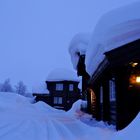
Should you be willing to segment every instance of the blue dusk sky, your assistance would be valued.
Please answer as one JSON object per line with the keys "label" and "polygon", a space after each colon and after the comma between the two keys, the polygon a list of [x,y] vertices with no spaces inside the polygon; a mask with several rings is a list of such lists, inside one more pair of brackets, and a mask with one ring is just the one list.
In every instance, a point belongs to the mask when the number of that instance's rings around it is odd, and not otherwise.
{"label": "blue dusk sky", "polygon": [[69,69],[73,69],[68,51],[69,44],[74,35],[80,32],[92,32],[98,20],[102,14],[110,10],[135,1],[137,0],[0,0],[0,82],[3,82],[5,79],[10,78],[13,85],[17,83],[21,79],[28,87],[30,89],[39,82],[44,82],[49,72],[54,69],[60,67],[68,68]]}

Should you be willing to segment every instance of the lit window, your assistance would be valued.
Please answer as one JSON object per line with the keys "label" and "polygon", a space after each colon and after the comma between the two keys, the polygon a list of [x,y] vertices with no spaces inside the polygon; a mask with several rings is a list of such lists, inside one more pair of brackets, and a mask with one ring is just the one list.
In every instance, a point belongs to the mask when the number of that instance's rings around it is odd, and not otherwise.
{"label": "lit window", "polygon": [[71,84],[69,86],[69,91],[73,91],[74,90],[74,86],[75,85]]}
{"label": "lit window", "polygon": [[132,67],[136,67],[138,64],[138,62],[131,62],[129,63]]}
{"label": "lit window", "polygon": [[62,97],[54,97],[54,104],[62,104]]}
{"label": "lit window", "polygon": [[139,84],[140,82],[140,75],[138,75],[132,74],[129,79],[130,84]]}
{"label": "lit window", "polygon": [[115,83],[115,79],[114,78],[111,80],[109,80],[109,91],[110,95],[109,93],[110,97],[110,101],[115,101],[116,99],[116,90]]}
{"label": "lit window", "polygon": [[100,90],[100,103],[103,103],[103,87],[101,85]]}
{"label": "lit window", "polygon": [[61,83],[57,84],[56,85],[56,90],[61,91],[63,90],[63,84],[59,84]]}
{"label": "lit window", "polygon": [[139,83],[140,83],[140,76],[137,76],[136,78],[136,82]]}

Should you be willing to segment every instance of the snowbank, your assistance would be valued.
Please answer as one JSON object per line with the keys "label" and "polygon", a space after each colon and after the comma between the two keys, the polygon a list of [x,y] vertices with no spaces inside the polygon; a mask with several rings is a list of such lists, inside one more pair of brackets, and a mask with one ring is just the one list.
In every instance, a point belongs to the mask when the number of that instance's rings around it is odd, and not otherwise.
{"label": "snowbank", "polygon": [[113,138],[113,140],[126,140],[124,139],[131,140],[135,140],[140,139],[140,131],[139,133],[140,127],[140,113],[139,113],[132,123],[127,127],[123,130],[119,132],[117,132]]}
{"label": "snowbank", "polygon": [[86,52],[86,57],[85,61],[86,65],[86,69],[89,74],[92,75],[93,73],[104,58],[104,52],[106,52],[113,49],[121,46],[128,43],[136,40],[140,38],[140,2],[135,2],[135,3],[127,5],[109,12],[102,16],[97,25],[92,35],[91,41],[90,41],[87,53]]}
{"label": "snowbank", "polygon": [[128,140],[139,139],[140,137],[139,131],[140,127],[140,115],[138,115],[131,125],[122,131],[118,132],[113,131],[105,127],[101,127],[101,123],[97,125],[96,121],[91,119],[91,116],[86,114],[85,113],[81,114],[80,109],[81,105],[86,102],[81,101],[83,100],[78,100],[73,106],[71,110],[67,112],[60,110],[55,109],[46,104],[42,102],[38,102],[33,104],[31,99],[21,96],[15,93],[0,93],[0,130],[0,140],[16,140],[14,139],[21,140],[106,140],[104,139],[111,140],[123,140],[127,139]]}
{"label": "snowbank", "polygon": [[81,111],[82,104],[84,107],[86,103],[87,102],[80,99],[73,104],[71,109],[67,111],[67,114],[77,117],[77,118],[80,117],[84,115],[84,112]]}
{"label": "snowbank", "polygon": [[63,68],[57,68],[53,70],[49,73],[49,74],[46,80],[49,81],[75,81],[79,82],[80,80],[77,76],[76,72],[75,71]]}
{"label": "snowbank", "polygon": [[28,103],[26,104],[34,103],[34,98],[26,97],[23,96],[19,94],[11,92],[0,92],[0,105],[7,105],[8,106],[9,104],[9,107],[15,107],[10,105],[15,104],[13,105],[20,103],[20,104],[24,104]]}
{"label": "snowbank", "polygon": [[[97,130],[93,130],[87,125],[78,120],[73,116],[68,114],[61,110],[57,110],[53,108],[42,102],[39,102],[35,104],[30,103],[30,101],[24,97],[9,93],[0,93],[0,122],[1,120],[0,126],[1,130],[0,131],[0,139],[3,140],[15,139],[20,140],[65,140],[63,139],[70,140],[89,140],[91,139],[91,135],[93,135],[97,134]],[[96,136],[99,140],[100,140],[100,135]]]}

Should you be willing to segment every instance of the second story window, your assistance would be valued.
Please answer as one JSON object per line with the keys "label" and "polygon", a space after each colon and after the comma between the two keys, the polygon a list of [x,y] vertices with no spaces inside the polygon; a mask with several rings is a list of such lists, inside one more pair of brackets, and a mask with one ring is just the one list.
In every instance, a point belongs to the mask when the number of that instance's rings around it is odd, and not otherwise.
{"label": "second story window", "polygon": [[62,91],[63,89],[63,84],[59,83],[57,84],[56,85],[56,90],[58,91]]}
{"label": "second story window", "polygon": [[75,85],[71,84],[69,86],[69,91],[73,91],[74,90],[74,86]]}

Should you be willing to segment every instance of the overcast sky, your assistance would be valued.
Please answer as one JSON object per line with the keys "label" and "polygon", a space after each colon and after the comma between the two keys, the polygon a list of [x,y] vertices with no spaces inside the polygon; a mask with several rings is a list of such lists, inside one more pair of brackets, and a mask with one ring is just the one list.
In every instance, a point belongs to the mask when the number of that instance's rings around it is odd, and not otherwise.
{"label": "overcast sky", "polygon": [[92,32],[97,21],[103,13],[120,6],[136,1],[137,0],[0,0],[0,82],[3,82],[6,78],[10,78],[12,83],[14,84],[20,80],[23,80],[25,84],[31,88],[31,87],[39,82],[43,82],[46,78],[48,74],[51,70],[55,68],[62,67],[73,69],[68,52],[68,47],[70,42],[72,38],[76,33],[83,32]]}

